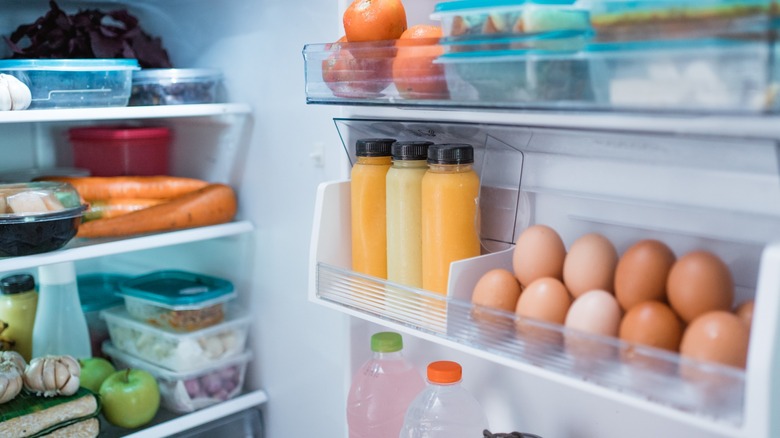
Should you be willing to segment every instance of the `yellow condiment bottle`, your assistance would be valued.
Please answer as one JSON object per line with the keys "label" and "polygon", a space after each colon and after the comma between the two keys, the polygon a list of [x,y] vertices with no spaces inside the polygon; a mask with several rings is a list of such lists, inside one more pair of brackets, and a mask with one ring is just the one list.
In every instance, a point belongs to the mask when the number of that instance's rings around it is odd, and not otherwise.
{"label": "yellow condiment bottle", "polygon": [[356,143],[356,152],[357,160],[351,170],[351,203],[352,267],[354,271],[383,279],[387,279],[386,195],[386,176],[391,164],[391,147],[395,140],[387,138],[373,138],[371,139],[359,139]]}
{"label": "yellow condiment bottle", "polygon": [[1,340],[11,342],[13,350],[19,352],[28,363],[32,357],[32,336],[37,307],[38,295],[36,291],[34,278],[28,274],[17,274],[5,277],[0,282],[0,320],[7,325],[0,335]]}
{"label": "yellow condiment bottle", "polygon": [[481,255],[479,233],[478,200],[480,182],[477,174],[473,168],[473,146],[465,144],[443,144],[430,146],[428,150],[428,162],[429,168],[422,180],[422,251],[423,289],[446,295],[448,283],[449,269],[452,262]]}
{"label": "yellow condiment bottle", "polygon": [[422,179],[428,169],[427,158],[428,147],[434,143],[424,141],[395,142],[392,147],[392,155],[393,163],[387,174],[387,279],[396,283],[418,288],[422,288],[422,241],[421,218],[422,211],[421,188]]}

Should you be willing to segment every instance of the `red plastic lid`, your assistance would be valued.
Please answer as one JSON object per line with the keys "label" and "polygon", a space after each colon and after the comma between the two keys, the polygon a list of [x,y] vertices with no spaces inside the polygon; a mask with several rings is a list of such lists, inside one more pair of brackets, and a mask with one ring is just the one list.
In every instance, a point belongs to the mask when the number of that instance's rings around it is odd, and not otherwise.
{"label": "red plastic lid", "polygon": [[71,140],[125,140],[140,139],[169,138],[171,133],[169,128],[163,127],[93,127],[71,128],[69,132]]}
{"label": "red plastic lid", "polygon": [[437,361],[429,364],[427,368],[427,377],[430,382],[444,384],[455,383],[461,380],[462,374],[462,366],[456,362],[450,361]]}

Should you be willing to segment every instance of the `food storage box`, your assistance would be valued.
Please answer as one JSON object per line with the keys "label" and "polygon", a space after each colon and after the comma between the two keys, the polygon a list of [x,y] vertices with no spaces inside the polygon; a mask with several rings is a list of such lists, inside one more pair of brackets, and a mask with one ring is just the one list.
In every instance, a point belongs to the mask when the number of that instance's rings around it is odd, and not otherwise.
{"label": "food storage box", "polygon": [[589,10],[593,28],[599,41],[619,41],[720,38],[724,37],[755,38],[767,39],[771,18],[771,0],[580,0],[579,4]]}
{"label": "food storage box", "polygon": [[184,271],[166,270],[152,273],[131,279],[121,284],[119,293],[124,299],[128,313],[135,318],[153,325],[186,332],[202,329],[222,322],[225,314],[224,304],[237,296],[231,282],[225,279]]}
{"label": "food storage box", "polygon": [[132,91],[129,104],[135,106],[154,105],[203,104],[220,102],[222,98],[222,73],[215,69],[144,69],[134,73],[132,81]]}
{"label": "food storage box", "polygon": [[102,107],[127,106],[130,95],[133,71],[140,68],[136,59],[12,59],[10,60],[0,60],[0,73],[10,74],[18,78],[30,88],[32,96],[30,109],[51,108]]}
{"label": "food storage box", "polygon": [[69,242],[76,234],[86,206],[82,204],[78,193],[71,184],[56,182],[31,182],[24,183],[0,184],[0,256],[20,256],[41,253],[59,249]]}
{"label": "food storage box", "polygon": [[99,273],[95,274],[78,275],[77,282],[81,307],[85,315],[89,332],[93,356],[105,357],[100,350],[103,342],[109,339],[108,329],[104,320],[100,318],[100,311],[123,305],[123,300],[117,293],[119,289],[119,283],[129,278],[128,276],[115,274]]}
{"label": "food storage box", "polygon": [[246,367],[252,356],[251,351],[246,351],[236,356],[211,364],[204,368],[186,372],[174,372],[157,366],[121,351],[110,342],[106,342],[102,347],[104,352],[109,356],[117,369],[139,369],[149,372],[157,381],[159,386],[162,406],[172,411],[180,413],[190,412],[233,398],[241,392],[243,386]]}
{"label": "food storage box", "polygon": [[164,175],[169,174],[169,151],[172,138],[170,129],[165,127],[103,126],[71,128],[68,132],[69,140],[72,147],[74,165],[78,167],[88,169],[93,176],[106,176],[139,175],[145,176]]}
{"label": "food storage box", "polygon": [[607,96],[607,107],[617,109],[648,109],[741,112],[759,112],[771,109],[777,92],[770,75],[771,52],[770,45],[760,42],[656,41],[632,43],[604,43],[591,45],[587,52],[597,87]]}
{"label": "food storage box", "polygon": [[232,317],[217,325],[193,332],[185,333],[176,332],[169,329],[161,328],[139,321],[128,314],[126,309],[120,307],[102,311],[100,316],[106,320],[111,341],[118,349],[164,368],[180,372],[201,369],[222,360],[239,354],[244,350],[250,322],[249,316]]}
{"label": "food storage box", "polygon": [[591,29],[588,10],[575,5],[573,0],[463,0],[437,3],[430,18],[440,20],[445,43],[450,42],[465,43],[470,40],[499,39],[513,36],[558,31],[579,31]]}

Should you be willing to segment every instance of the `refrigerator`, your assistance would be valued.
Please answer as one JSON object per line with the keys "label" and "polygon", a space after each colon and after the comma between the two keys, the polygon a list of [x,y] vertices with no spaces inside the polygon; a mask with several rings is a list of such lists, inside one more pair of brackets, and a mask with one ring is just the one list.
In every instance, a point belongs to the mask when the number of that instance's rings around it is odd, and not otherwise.
{"label": "refrigerator", "polygon": [[[78,274],[109,272],[136,275],[160,269],[183,269],[231,279],[238,292],[238,307],[252,316],[247,347],[253,352],[241,396],[189,414],[160,413],[152,425],[136,430],[106,430],[106,435],[146,437],[170,436],[217,423],[248,409],[262,412],[262,426],[247,434],[272,438],[290,436],[347,437],[346,398],[354,371],[370,357],[370,335],[389,329],[403,334],[405,354],[422,372],[431,360],[455,360],[463,365],[463,385],[482,403],[493,433],[519,431],[550,438],[630,437],[765,438],[780,436],[777,416],[779,351],[777,343],[780,278],[780,220],[777,116],[760,112],[582,110],[572,106],[526,108],[491,106],[406,105],[395,101],[361,102],[311,98],[309,74],[318,67],[317,45],[336,41],[343,33],[341,18],[348,0],[224,1],[181,0],[59,1],[62,10],[128,8],[148,33],[160,37],[175,67],[221,69],[227,102],[215,104],[37,110],[0,112],[0,173],[22,169],[72,166],[73,159],[66,133],[73,126],[131,124],[170,127],[174,133],[171,157],[171,174],[230,184],[238,194],[238,215],[231,223],[146,236],[102,240],[76,239],[60,250],[37,255],[0,259],[0,273],[33,272],[43,265],[73,260]],[[691,383],[675,372],[622,364],[618,353],[627,347],[616,340],[596,339],[592,359],[568,353],[559,340],[525,338],[470,319],[470,293],[479,275],[491,266],[511,266],[511,249],[522,230],[540,222],[557,229],[568,248],[582,233],[599,232],[607,236],[621,253],[642,237],[665,241],[678,256],[695,249],[711,250],[726,262],[734,276],[737,300],[756,299],[746,370],[692,363],[705,380]],[[451,268],[451,294],[442,301],[445,313],[408,312],[394,304],[389,285],[380,281],[368,289],[369,298],[356,297],[354,283],[362,278],[350,270],[349,177],[356,139],[376,136],[474,144],[482,183],[483,257]],[[3,0],[0,30],[6,36],[19,24],[32,22],[48,10],[48,2]],[[405,1],[408,23],[430,23],[436,0]],[[635,354],[674,368],[686,364],[679,356],[637,349]],[[555,328],[557,335],[575,335]]]}

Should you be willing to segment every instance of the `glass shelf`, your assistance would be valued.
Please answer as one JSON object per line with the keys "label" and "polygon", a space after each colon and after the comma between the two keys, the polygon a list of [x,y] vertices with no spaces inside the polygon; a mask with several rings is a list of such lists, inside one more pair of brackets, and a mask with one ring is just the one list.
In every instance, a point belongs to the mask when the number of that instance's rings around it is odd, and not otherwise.
{"label": "glass shelf", "polygon": [[96,108],[78,108],[34,110],[0,112],[0,124],[8,123],[53,122],[82,121],[113,120],[173,118],[192,117],[208,117],[250,114],[251,108],[248,104],[232,103],[230,104],[204,104],[182,105],[139,106]]}

